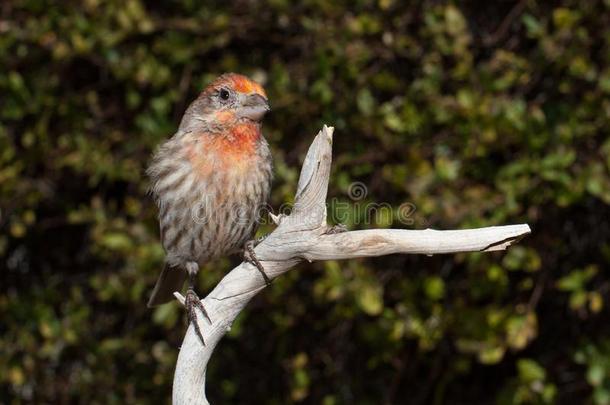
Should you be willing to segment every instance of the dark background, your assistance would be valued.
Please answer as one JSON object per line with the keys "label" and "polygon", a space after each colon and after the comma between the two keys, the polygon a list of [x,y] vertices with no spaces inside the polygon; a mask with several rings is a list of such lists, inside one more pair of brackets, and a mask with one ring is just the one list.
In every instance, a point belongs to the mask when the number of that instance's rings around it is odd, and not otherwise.
{"label": "dark background", "polygon": [[[0,403],[132,404],[169,402],[174,365],[186,324],[183,311],[176,302],[151,311],[145,305],[163,261],[154,208],[143,173],[154,147],[173,133],[186,106],[211,79],[227,70],[247,74],[265,84],[273,109],[264,126],[277,165],[271,206],[291,202],[304,153],[323,122],[336,127],[330,197],[351,204],[345,223],[351,228],[384,227],[453,229],[527,222],[534,233],[507,252],[426,257],[404,256],[299,265],[255,298],[217,349],[208,371],[208,394],[213,403],[428,404],[610,404],[609,260],[610,256],[610,0],[415,2],[379,1],[245,1],[227,2],[104,0],[69,1],[5,0],[0,6]],[[415,205],[410,222],[398,221],[395,215],[367,219],[356,207],[371,202]],[[200,275],[198,291],[206,293],[238,259],[233,258],[209,264]],[[352,182],[363,182],[367,196],[356,202],[348,197]]]}

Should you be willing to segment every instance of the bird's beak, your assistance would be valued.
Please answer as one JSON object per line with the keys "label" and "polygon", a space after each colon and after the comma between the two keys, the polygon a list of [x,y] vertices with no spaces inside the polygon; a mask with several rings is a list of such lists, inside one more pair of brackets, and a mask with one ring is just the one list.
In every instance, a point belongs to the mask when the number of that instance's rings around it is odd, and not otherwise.
{"label": "bird's beak", "polygon": [[265,114],[270,111],[270,107],[267,99],[259,94],[255,93],[246,96],[244,101],[241,107],[238,112],[239,116],[258,122],[261,121]]}

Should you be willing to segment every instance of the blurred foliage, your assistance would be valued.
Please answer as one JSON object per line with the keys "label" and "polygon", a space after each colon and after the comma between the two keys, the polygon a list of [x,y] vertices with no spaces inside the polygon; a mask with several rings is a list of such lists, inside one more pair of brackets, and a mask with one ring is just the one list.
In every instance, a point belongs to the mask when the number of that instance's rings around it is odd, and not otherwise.
{"label": "blurred foliage", "polygon": [[[173,369],[185,326],[183,310],[175,303],[150,311],[144,306],[163,261],[153,203],[148,196],[144,169],[155,146],[173,133],[186,106],[209,80],[226,70],[249,74],[266,85],[274,110],[264,126],[276,160],[273,207],[292,199],[304,152],[323,122],[336,126],[331,198],[352,204],[344,219],[351,229],[372,226],[446,229],[528,222],[534,233],[506,253],[422,257],[404,256],[299,265],[253,301],[215,353],[208,374],[208,396],[216,403],[353,403],[470,404],[477,403],[528,404],[569,403],[610,404],[610,277],[610,0],[578,0],[473,2],[369,0],[329,2],[309,0],[296,3],[283,0],[222,2],[114,0],[54,1],[6,0],[0,8],[0,403],[153,404],[170,397]],[[386,214],[366,225],[359,204],[387,202],[398,215],[402,203],[409,202],[408,222]],[[227,259],[208,265],[199,280],[199,292],[207,292],[238,259]],[[351,182],[365,183],[368,193],[357,203],[347,197]]]}

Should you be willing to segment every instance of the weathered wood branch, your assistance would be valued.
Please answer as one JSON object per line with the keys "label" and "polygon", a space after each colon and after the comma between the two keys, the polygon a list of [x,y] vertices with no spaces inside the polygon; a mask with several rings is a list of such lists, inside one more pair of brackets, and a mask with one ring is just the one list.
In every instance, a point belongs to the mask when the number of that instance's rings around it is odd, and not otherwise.
{"label": "weathered wood branch", "polygon": [[[255,252],[272,280],[302,261],[341,259],[378,256],[397,253],[408,254],[433,254],[501,250],[506,248],[531,232],[527,224],[450,231],[379,229],[346,232],[331,234],[326,223],[326,197],[331,165],[333,127],[324,126],[311,145],[304,162],[299,181],[293,210],[289,216],[273,217],[278,226],[266,239],[255,248]],[[173,385],[173,404],[208,404],[205,392],[205,381],[207,364],[217,344],[229,329],[235,319],[249,301],[265,287],[265,282],[255,267],[247,263],[242,263],[227,274],[203,301],[213,323],[209,323],[203,316],[199,317],[206,345],[202,345],[191,325],[187,331],[178,358]],[[175,294],[183,302],[182,296]]]}

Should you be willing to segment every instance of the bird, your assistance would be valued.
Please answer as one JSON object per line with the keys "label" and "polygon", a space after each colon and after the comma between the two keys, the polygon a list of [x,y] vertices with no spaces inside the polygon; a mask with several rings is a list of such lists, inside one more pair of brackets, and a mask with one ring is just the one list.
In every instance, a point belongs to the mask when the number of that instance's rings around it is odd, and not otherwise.
{"label": "bird", "polygon": [[188,287],[185,297],[187,315],[203,345],[206,345],[197,320],[197,308],[212,323],[208,313],[195,292],[194,284],[200,268],[212,260],[233,253],[244,252],[244,258],[258,268],[268,285],[269,279],[253,251],[255,242],[252,238],[257,229],[260,215],[269,197],[273,174],[272,157],[268,143],[262,133],[262,119],[271,110],[265,90],[260,84],[241,74],[225,73],[209,83],[185,111],[176,133],[158,147],[147,170],[151,183],[150,191],[157,206],[161,242],[166,253],[164,265],[148,302],[148,307],[154,307],[172,300],[174,291],[180,291],[188,277]]}

